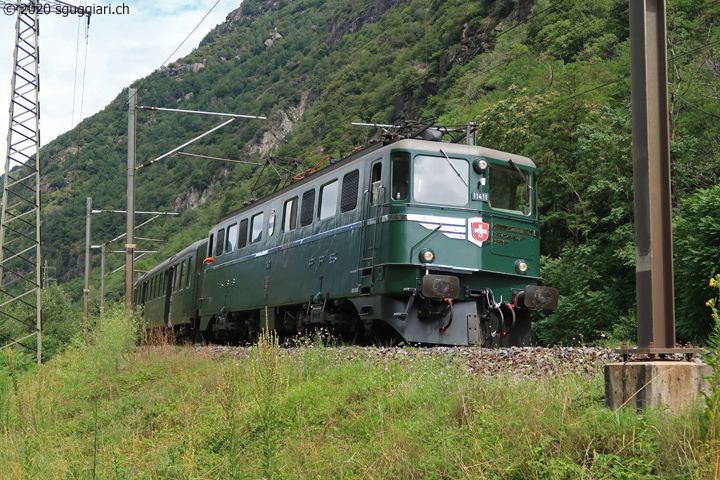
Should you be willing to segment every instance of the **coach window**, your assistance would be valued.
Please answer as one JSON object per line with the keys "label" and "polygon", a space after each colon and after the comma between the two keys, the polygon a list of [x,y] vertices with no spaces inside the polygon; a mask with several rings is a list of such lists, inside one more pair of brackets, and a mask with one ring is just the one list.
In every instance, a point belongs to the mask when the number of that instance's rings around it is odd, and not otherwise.
{"label": "coach window", "polygon": [[392,157],[392,192],[391,190],[392,199],[396,201],[406,200],[408,196],[409,184],[409,153],[405,152],[393,152]]}
{"label": "coach window", "polygon": [[297,214],[298,196],[285,202],[283,212],[283,232],[291,231],[295,229],[297,224]]}
{"label": "coach window", "polygon": [[343,181],[341,199],[341,212],[343,213],[354,210],[357,206],[359,175],[359,170],[355,170],[343,176]]}
{"label": "coach window", "polygon": [[319,212],[319,219],[322,220],[334,216],[337,211],[338,181],[334,179],[334,181],[321,187],[320,191]]}
{"label": "coach window", "polygon": [[420,202],[447,205],[466,205],[469,199],[469,163],[463,159],[451,158],[423,155],[416,155],[413,161],[413,197]]}
{"label": "coach window", "polygon": [[219,256],[223,254],[225,235],[225,230],[226,229],[222,228],[217,231],[217,238],[215,250],[215,256]]}
{"label": "coach window", "polygon": [[302,199],[301,214],[301,218],[300,220],[301,226],[306,226],[311,224],[313,219],[314,204],[315,196],[315,189],[308,191],[304,193]]}
{"label": "coach window", "polygon": [[262,237],[264,215],[262,212],[252,217],[251,228],[251,239],[250,243],[253,244],[261,241]]}
{"label": "coach window", "polygon": [[226,252],[231,252],[235,250],[237,245],[237,241],[238,225],[233,223],[228,229],[227,239],[226,244]]}

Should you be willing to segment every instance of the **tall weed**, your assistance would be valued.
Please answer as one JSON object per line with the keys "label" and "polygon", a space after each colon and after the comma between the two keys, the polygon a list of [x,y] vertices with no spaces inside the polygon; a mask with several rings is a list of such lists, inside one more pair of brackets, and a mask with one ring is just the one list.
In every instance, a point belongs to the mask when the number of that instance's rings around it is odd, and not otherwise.
{"label": "tall weed", "polygon": [[105,372],[123,368],[128,356],[139,342],[142,322],[137,314],[127,315],[122,305],[116,305],[105,312],[104,317],[99,329],[92,333],[86,353],[86,358],[91,361],[91,365],[97,373]]}
{"label": "tall weed", "polygon": [[253,351],[252,370],[257,419],[259,423],[258,434],[260,442],[261,456],[260,462],[262,478],[275,478],[279,471],[278,460],[278,454],[283,417],[283,412],[288,398],[289,380],[285,375],[283,358],[280,351],[277,333],[265,329],[260,335],[257,345]]}
{"label": "tall weed", "polygon": [[704,359],[706,364],[712,368],[712,374],[704,379],[709,382],[709,392],[701,392],[704,396],[706,407],[701,416],[701,430],[705,442],[706,456],[716,473],[720,473],[720,317],[718,313],[718,303],[717,292],[720,288],[720,274],[709,280],[709,285],[716,290],[716,297],[707,301],[706,305],[712,309],[713,329],[708,338]]}

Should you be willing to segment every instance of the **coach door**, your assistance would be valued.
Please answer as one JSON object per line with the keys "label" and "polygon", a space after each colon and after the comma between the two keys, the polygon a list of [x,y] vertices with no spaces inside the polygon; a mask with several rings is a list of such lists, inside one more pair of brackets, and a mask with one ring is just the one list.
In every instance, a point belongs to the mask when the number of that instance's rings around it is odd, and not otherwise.
{"label": "coach door", "polygon": [[382,181],[383,168],[381,158],[371,163],[366,189],[363,194],[363,218],[360,239],[358,269],[358,285],[361,293],[369,293],[372,282],[372,273],[377,257],[378,232],[382,200],[386,190]]}
{"label": "coach door", "polygon": [[170,312],[172,301],[172,297],[174,278],[175,267],[170,267],[164,272],[165,278],[165,294],[164,319],[164,324],[170,327]]}

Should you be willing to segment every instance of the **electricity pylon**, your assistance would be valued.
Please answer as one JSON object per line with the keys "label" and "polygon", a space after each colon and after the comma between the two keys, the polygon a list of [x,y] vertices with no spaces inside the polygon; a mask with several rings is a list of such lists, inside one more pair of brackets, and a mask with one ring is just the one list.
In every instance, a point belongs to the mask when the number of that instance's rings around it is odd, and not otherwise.
{"label": "electricity pylon", "polygon": [[[18,345],[28,350],[36,350],[38,364],[42,361],[41,287],[40,155],[39,62],[38,38],[39,16],[53,12],[56,6],[77,8],[63,2],[32,0],[28,2],[0,0],[4,13],[17,13],[13,68],[7,149],[3,181],[2,210],[0,216],[0,344],[5,346]],[[36,336],[36,346],[31,345],[27,340]]]}

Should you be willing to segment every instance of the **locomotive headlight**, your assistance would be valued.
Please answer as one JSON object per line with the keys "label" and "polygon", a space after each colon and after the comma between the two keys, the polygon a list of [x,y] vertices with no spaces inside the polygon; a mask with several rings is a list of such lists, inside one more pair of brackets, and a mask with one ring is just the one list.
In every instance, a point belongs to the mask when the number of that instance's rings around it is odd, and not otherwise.
{"label": "locomotive headlight", "polygon": [[422,263],[431,263],[435,260],[435,256],[434,252],[430,249],[424,249],[419,253],[419,258]]}
{"label": "locomotive headlight", "polygon": [[518,260],[515,264],[516,273],[524,275],[527,274],[528,266],[528,264],[523,260]]}
{"label": "locomotive headlight", "polygon": [[476,173],[480,174],[484,172],[487,168],[488,167],[488,163],[486,159],[482,157],[480,157],[480,158],[474,161],[473,164],[473,169],[474,169]]}

